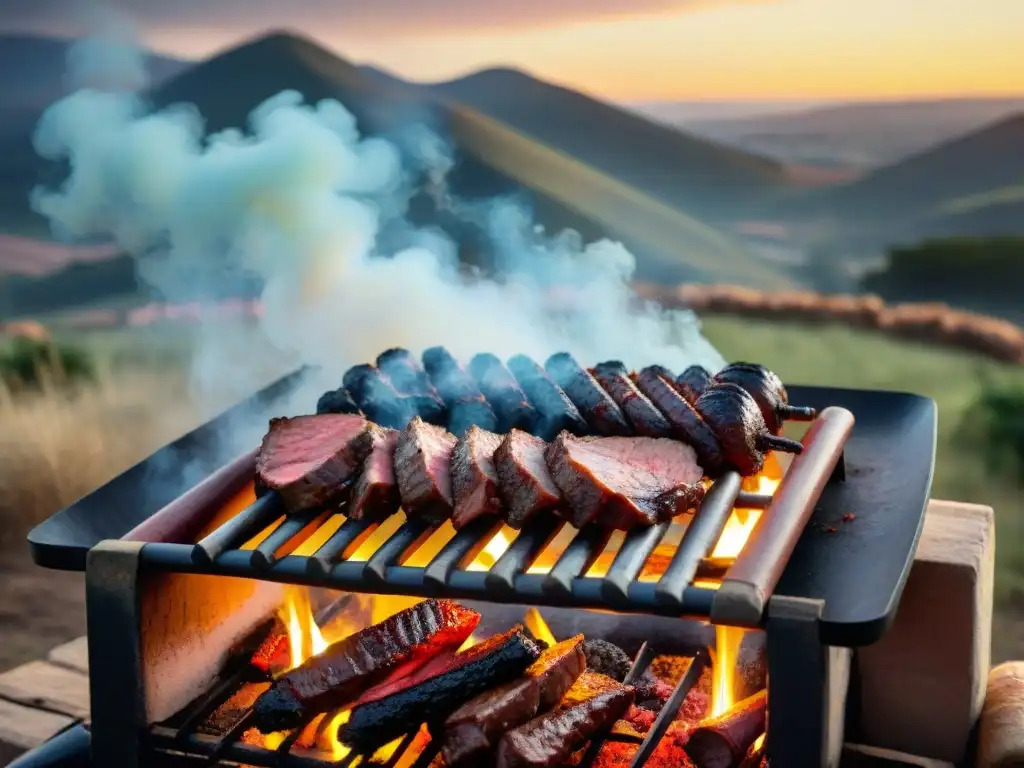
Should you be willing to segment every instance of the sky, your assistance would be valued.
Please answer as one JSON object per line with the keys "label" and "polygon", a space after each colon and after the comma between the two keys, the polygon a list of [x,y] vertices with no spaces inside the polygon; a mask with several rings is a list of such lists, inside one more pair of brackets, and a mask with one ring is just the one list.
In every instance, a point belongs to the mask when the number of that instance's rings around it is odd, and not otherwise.
{"label": "sky", "polygon": [[[288,28],[307,35],[348,58],[378,66],[419,82],[449,79],[486,66],[515,66],[544,78],[608,98],[623,101],[766,99],[863,99],[920,96],[1006,95],[1024,92],[1024,0],[120,0],[117,4],[137,21],[144,43],[158,50],[191,58],[200,58],[271,28]],[[68,10],[86,0],[0,0],[0,30],[71,34],[80,31],[80,16]]]}

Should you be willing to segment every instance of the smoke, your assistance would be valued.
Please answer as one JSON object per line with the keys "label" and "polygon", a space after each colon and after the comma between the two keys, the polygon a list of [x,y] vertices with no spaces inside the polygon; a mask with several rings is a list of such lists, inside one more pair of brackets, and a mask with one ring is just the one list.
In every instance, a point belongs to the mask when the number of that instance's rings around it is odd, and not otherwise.
{"label": "smoke", "polygon": [[[33,207],[48,218],[56,234],[67,239],[110,237],[137,258],[142,279],[169,300],[216,294],[238,275],[262,279],[264,312],[257,335],[238,336],[223,324],[206,328],[193,364],[193,385],[199,396],[235,385],[239,397],[252,391],[267,371],[300,361],[323,366],[325,383],[336,387],[345,366],[372,360],[384,348],[404,345],[415,352],[442,343],[461,359],[483,350],[506,356],[522,352],[542,360],[553,351],[567,350],[588,364],[615,357],[634,367],[659,363],[678,370],[695,362],[716,370],[723,360],[701,334],[694,315],[639,305],[629,286],[636,260],[622,245],[608,241],[585,244],[571,231],[550,236],[535,226],[526,208],[511,199],[469,204],[452,199],[445,185],[453,151],[436,133],[421,125],[410,126],[399,141],[360,136],[354,116],[337,100],[306,104],[297,92],[283,92],[256,107],[245,126],[207,137],[199,111],[187,105],[154,113],[133,93],[83,88],[51,106],[40,121],[33,141],[40,156],[68,162],[69,175],[59,190],[35,190]],[[468,273],[458,262],[456,242],[439,230],[413,226],[406,216],[413,196],[424,191],[452,217],[482,226],[492,247],[488,276]],[[73,47],[69,64],[78,73],[107,72],[115,62],[129,79],[143,72],[139,52],[120,42],[112,56],[109,47],[91,39]],[[297,410],[311,411],[317,393],[305,392]]]}

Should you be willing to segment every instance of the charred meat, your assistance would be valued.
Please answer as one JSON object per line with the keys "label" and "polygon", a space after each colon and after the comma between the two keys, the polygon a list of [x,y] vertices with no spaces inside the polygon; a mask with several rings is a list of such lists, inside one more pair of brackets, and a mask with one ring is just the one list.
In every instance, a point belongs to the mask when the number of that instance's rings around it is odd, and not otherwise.
{"label": "charred meat", "polygon": [[423,354],[423,363],[432,383],[448,410],[447,428],[453,435],[460,436],[471,426],[475,425],[490,431],[497,431],[497,419],[492,408],[480,391],[472,377],[450,353],[446,348],[438,346],[426,350]]}
{"label": "charred meat", "polygon": [[531,432],[547,442],[561,431],[566,430],[574,434],[588,434],[588,425],[577,408],[566,394],[536,362],[524,355],[517,355],[508,360],[508,367],[519,383],[540,416]]}
{"label": "charred meat", "polygon": [[561,502],[561,494],[551,475],[545,460],[545,451],[548,444],[534,436],[518,430],[512,430],[505,437],[495,452],[494,460],[499,481],[499,489],[504,503],[503,510],[505,520],[512,527],[518,529],[537,513],[558,507]]}
{"label": "charred meat", "polygon": [[533,406],[515,378],[497,356],[487,353],[482,353],[473,357],[469,365],[469,371],[476,381],[485,398],[492,407],[497,418],[497,431],[505,433],[512,429],[519,429],[530,432],[538,419],[538,412]]}
{"label": "charred meat", "polygon": [[413,414],[411,404],[399,394],[389,380],[374,366],[364,364],[351,367],[344,375],[343,384],[361,410],[373,421],[379,425],[387,428],[400,429],[404,428]]}
{"label": "charred meat", "polygon": [[415,673],[404,679],[402,686],[377,693],[372,689],[358,699],[349,719],[339,730],[338,737],[341,742],[361,750],[379,747],[403,735],[420,723],[442,723],[457,708],[480,693],[518,678],[540,653],[535,643],[524,634],[520,626],[503,634],[495,636],[458,654],[450,660],[445,669],[426,676]]}
{"label": "charred meat", "polygon": [[447,421],[448,431],[457,437],[462,436],[469,429],[474,426],[494,432],[497,428],[497,419],[491,406],[481,395],[471,397],[461,398],[453,402],[449,408]]}
{"label": "charred meat", "polygon": [[561,765],[579,748],[596,736],[608,730],[626,712],[635,697],[632,687],[621,684],[605,676],[585,671],[567,693],[556,709],[507,732],[500,740],[497,755],[497,768],[550,768]]}
{"label": "charred meat", "polygon": [[353,476],[370,452],[381,429],[360,416],[343,414],[322,414],[272,419],[256,459],[256,483],[265,489],[277,491],[289,512],[326,506],[340,499],[347,489]]}
{"label": "charred meat", "polygon": [[262,732],[268,733],[297,727],[313,715],[346,706],[358,697],[359,693],[399,668],[411,674],[437,654],[460,647],[480,622],[480,614],[450,601],[429,599],[402,611],[382,622],[348,636],[279,678],[255,703],[253,725]]}
{"label": "charred meat", "polygon": [[473,520],[483,515],[498,515],[501,510],[501,499],[498,486],[498,476],[494,461],[494,454],[504,437],[473,426],[457,442],[451,458],[451,475],[454,499],[453,525],[457,531]]}
{"label": "charred meat", "polygon": [[387,378],[396,390],[411,406],[412,412],[431,424],[444,425],[446,417],[444,404],[416,357],[406,349],[392,348],[381,353],[377,358],[377,367]]}
{"label": "charred meat", "polygon": [[644,369],[637,374],[636,383],[641,392],[665,415],[672,427],[674,436],[693,446],[700,463],[708,475],[713,476],[720,472],[724,459],[721,444],[711,429],[692,406],[659,371],[657,365]]}
{"label": "charred meat", "polygon": [[593,369],[593,375],[624,412],[631,425],[634,434],[647,437],[667,437],[671,435],[671,426],[666,418],[636,386],[629,376],[629,372],[620,361],[609,361],[600,364]]}
{"label": "charred meat", "polygon": [[683,371],[675,380],[676,388],[692,405],[700,396],[712,384],[712,375],[701,365],[692,365]]}
{"label": "charred meat", "polygon": [[450,470],[452,453],[456,444],[456,438],[441,427],[429,424],[416,416],[398,436],[394,457],[394,469],[402,503],[408,515],[422,518],[434,523],[440,522],[451,516],[454,502]]}
{"label": "charred meat", "polygon": [[482,764],[482,760],[492,754],[501,736],[509,729],[529,721],[539,712],[546,712],[557,704],[587,667],[582,650],[583,636],[577,636],[546,649],[521,678],[478,695],[458,708],[444,723],[443,752],[447,768]]}
{"label": "charred meat", "polygon": [[788,394],[781,380],[775,373],[760,365],[747,363],[733,363],[722,369],[714,378],[714,382],[735,384],[746,390],[758,405],[768,430],[774,434],[779,434],[786,419],[801,420],[813,420],[816,416],[816,411],[811,408],[794,407],[788,404]]}
{"label": "charred meat", "polygon": [[346,512],[347,517],[356,520],[380,521],[393,513],[399,508],[401,501],[394,470],[394,460],[399,434],[396,430],[389,430],[374,436],[372,451],[365,461],[353,488]]}
{"label": "charred meat", "polygon": [[704,486],[700,483],[703,473],[693,448],[676,440],[642,437],[580,438],[563,433],[547,448],[545,458],[555,483],[561,491],[569,510],[568,519],[577,529],[592,522],[607,528],[627,530],[639,525],[649,525],[668,520],[690,509],[703,498]]}
{"label": "charred meat", "polygon": [[622,682],[632,667],[632,660],[620,647],[608,641],[601,639],[592,639],[585,642],[583,647],[587,668],[594,672],[608,676],[617,681]]}
{"label": "charred meat", "polygon": [[719,439],[726,463],[745,476],[757,474],[764,466],[766,453],[773,449],[796,453],[801,453],[802,445],[798,442],[772,434],[767,428],[757,403],[745,389],[733,383],[716,383],[702,394],[694,406]]}
{"label": "charred meat", "polygon": [[614,399],[601,386],[591,373],[585,369],[568,353],[556,353],[546,360],[545,368],[552,379],[566,394],[577,407],[593,434],[605,436],[624,436],[632,434],[632,430],[625,416]]}
{"label": "charred meat", "polygon": [[358,406],[344,387],[339,387],[338,389],[326,391],[317,401],[316,414],[342,414],[359,415],[360,411]]}

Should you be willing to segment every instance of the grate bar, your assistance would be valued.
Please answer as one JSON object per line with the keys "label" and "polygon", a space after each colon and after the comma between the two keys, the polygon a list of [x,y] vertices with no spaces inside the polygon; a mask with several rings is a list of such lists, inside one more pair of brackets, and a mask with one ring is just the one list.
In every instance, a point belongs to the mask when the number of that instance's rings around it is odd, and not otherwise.
{"label": "grate bar", "polygon": [[742,491],[737,495],[734,506],[743,509],[756,509],[763,510],[768,508],[771,504],[774,497],[770,494],[762,494]]}
{"label": "grate bar", "polygon": [[727,472],[716,481],[706,495],[697,512],[687,527],[667,569],[657,583],[655,594],[657,600],[667,605],[681,605],[686,587],[694,580],[703,560],[711,554],[731,515],[743,481],[737,472]]}
{"label": "grate bar", "polygon": [[433,533],[433,525],[422,519],[413,518],[408,520],[385,542],[371,556],[364,568],[364,575],[379,582],[385,582],[387,577],[387,568],[398,564],[402,555],[425,537]]}
{"label": "grate bar", "polygon": [[199,564],[211,564],[222,554],[231,549],[237,549],[272,523],[284,513],[280,498],[274,493],[266,493],[192,547],[192,560]]}
{"label": "grate bar", "polygon": [[486,574],[484,582],[487,589],[508,594],[514,592],[516,576],[523,573],[546,547],[564,524],[562,520],[554,515],[543,515],[522,530],[506,551],[502,554]]}
{"label": "grate bar", "polygon": [[671,520],[646,528],[634,529],[627,534],[601,584],[602,597],[612,605],[628,602],[628,591],[630,584],[634,582],[651,554],[665,535],[671,525]]}
{"label": "grate bar", "polygon": [[501,521],[490,517],[475,519],[455,534],[451,539],[424,569],[424,583],[439,590],[447,585],[451,574],[467,556],[484,540],[490,541],[492,530],[495,535],[501,526]]}
{"label": "grate bar", "polygon": [[363,536],[368,535],[376,528],[376,524],[369,521],[346,519],[339,528],[307,561],[307,571],[312,575],[324,575],[329,573],[345,550]]}
{"label": "grate bar", "polygon": [[646,736],[640,745],[629,768],[639,768],[644,765],[651,756],[659,743],[676,717],[686,697],[699,680],[709,661],[705,649],[697,653],[686,672],[674,689],[671,695],[657,716]]}
{"label": "grate bar", "polygon": [[580,530],[556,562],[547,576],[544,585],[545,591],[569,599],[572,594],[573,581],[584,574],[592,566],[606,546],[614,532],[597,526],[587,526]]}
{"label": "grate bar", "polygon": [[321,510],[308,510],[300,513],[291,514],[260,543],[252,552],[250,556],[250,562],[254,568],[267,568],[277,561],[276,553],[282,549],[320,516],[324,514]]}

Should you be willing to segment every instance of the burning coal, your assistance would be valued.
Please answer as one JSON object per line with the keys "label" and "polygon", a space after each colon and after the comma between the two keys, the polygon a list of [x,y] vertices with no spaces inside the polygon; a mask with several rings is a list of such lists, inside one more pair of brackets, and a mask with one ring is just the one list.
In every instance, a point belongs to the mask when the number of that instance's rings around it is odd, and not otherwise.
{"label": "burning coal", "polygon": [[[38,125],[34,144],[41,157],[67,161],[71,172],[59,190],[36,189],[32,205],[50,220],[55,233],[64,238],[110,238],[138,258],[141,277],[167,299],[178,300],[219,289],[230,275],[251,274],[262,279],[265,310],[258,340],[241,343],[220,326],[207,335],[194,363],[198,391],[231,380],[246,394],[253,388],[253,370],[283,359],[322,364],[334,381],[346,365],[372,358],[381,349],[400,345],[416,352],[441,342],[459,356],[487,348],[504,357],[521,351],[541,358],[563,348],[583,359],[621,359],[629,366],[657,361],[679,370],[694,362],[715,370],[724,362],[702,335],[693,314],[640,305],[629,285],[637,262],[622,245],[608,241],[586,244],[573,232],[550,237],[537,229],[525,208],[507,199],[465,205],[444,192],[444,177],[453,160],[450,146],[423,126],[411,126],[402,144],[361,136],[351,113],[337,100],[306,105],[297,92],[282,92],[255,108],[246,125],[206,137],[202,115],[188,105],[151,113],[139,95],[82,88],[49,107]],[[484,226],[492,248],[487,278],[467,274],[458,265],[456,243],[437,230],[417,228],[403,218],[410,201],[425,185],[456,220]],[[91,40],[74,48],[69,63],[77,71],[93,70],[106,49]],[[119,38],[117,55],[103,60],[137,73],[137,63]],[[303,410],[315,400],[303,395]]]}

